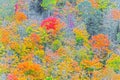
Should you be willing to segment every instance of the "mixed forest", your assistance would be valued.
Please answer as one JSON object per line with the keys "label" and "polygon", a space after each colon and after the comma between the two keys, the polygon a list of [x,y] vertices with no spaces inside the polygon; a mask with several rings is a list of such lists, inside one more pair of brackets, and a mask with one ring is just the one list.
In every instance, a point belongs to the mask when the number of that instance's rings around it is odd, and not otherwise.
{"label": "mixed forest", "polygon": [[0,80],[120,80],[120,0],[0,0],[0,58]]}

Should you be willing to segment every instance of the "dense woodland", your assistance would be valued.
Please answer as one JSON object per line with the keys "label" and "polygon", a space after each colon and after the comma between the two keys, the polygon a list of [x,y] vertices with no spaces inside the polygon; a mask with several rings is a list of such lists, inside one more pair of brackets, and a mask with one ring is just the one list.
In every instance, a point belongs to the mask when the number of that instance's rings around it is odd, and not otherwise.
{"label": "dense woodland", "polygon": [[120,80],[120,0],[0,0],[0,58],[0,80]]}

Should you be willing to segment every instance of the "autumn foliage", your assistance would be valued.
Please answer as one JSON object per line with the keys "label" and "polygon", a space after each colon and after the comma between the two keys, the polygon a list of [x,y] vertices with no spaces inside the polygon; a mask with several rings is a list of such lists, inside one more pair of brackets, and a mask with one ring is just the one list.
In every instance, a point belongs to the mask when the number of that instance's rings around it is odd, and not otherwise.
{"label": "autumn foliage", "polygon": [[[3,4],[2,1],[11,1],[9,4],[14,6],[14,10],[12,16],[0,17],[0,80],[120,80],[120,54],[119,56],[120,49],[120,45],[116,40],[115,42],[111,40],[111,34],[108,34],[107,31],[111,33],[112,31],[111,25],[112,23],[117,34],[119,31],[119,24],[117,24],[120,17],[120,10],[111,8],[111,0],[28,0],[30,1],[24,0],[0,0],[1,6],[7,6],[7,4]],[[106,20],[106,16],[107,18],[111,12],[112,18],[111,17]],[[106,32],[100,32],[104,27]],[[1,11],[5,9],[0,9],[0,16],[2,16]],[[106,25],[106,21],[110,23],[109,26]],[[36,12],[32,12],[33,8],[34,8]],[[119,35],[115,35],[115,38],[119,37]],[[6,8],[11,11],[10,9],[11,7]],[[5,15],[9,15],[9,13],[5,13]],[[105,20],[103,20],[104,18],[105,16]],[[117,27],[114,25],[115,23]]]}
{"label": "autumn foliage", "polygon": [[104,50],[110,46],[110,42],[107,36],[108,35],[101,34],[97,34],[99,35],[92,36],[91,41],[90,39],[90,43],[93,49],[97,49],[100,50],[100,49]]}
{"label": "autumn foliage", "polygon": [[98,5],[97,0],[89,0],[94,8],[98,8],[99,4]]}
{"label": "autumn foliage", "polygon": [[15,14],[15,18],[17,22],[21,22],[26,20],[27,18],[27,16],[22,12],[16,12]]}
{"label": "autumn foliage", "polygon": [[114,20],[119,20],[120,18],[120,10],[116,9],[113,9],[112,12],[112,16]]}
{"label": "autumn foliage", "polygon": [[42,21],[40,26],[43,27],[48,31],[50,31],[50,30],[55,33],[60,30],[63,26],[63,23],[60,21],[61,20],[55,17],[49,17],[47,18],[46,19]]}

